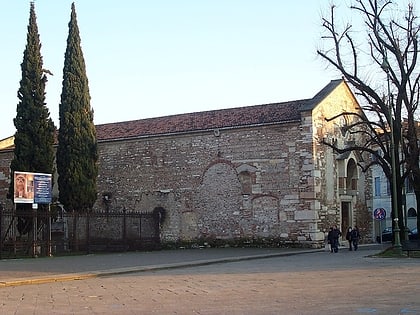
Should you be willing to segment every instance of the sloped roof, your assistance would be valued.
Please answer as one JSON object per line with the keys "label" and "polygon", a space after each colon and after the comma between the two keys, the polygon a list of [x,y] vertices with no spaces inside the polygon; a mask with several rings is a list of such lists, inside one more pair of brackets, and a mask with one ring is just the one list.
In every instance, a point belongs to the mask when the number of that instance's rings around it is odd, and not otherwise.
{"label": "sloped roof", "polygon": [[0,150],[13,148],[14,146],[14,136],[10,136],[10,137],[0,140]]}
{"label": "sloped roof", "polygon": [[332,81],[327,85],[311,99],[307,99],[284,102],[250,106],[190,113],[159,117],[96,125],[97,137],[98,141],[105,141],[143,137],[157,135],[191,132],[227,128],[231,128],[269,124],[283,123],[296,121],[300,121],[300,112],[311,110],[335,89],[343,80],[341,79]]}
{"label": "sloped roof", "polygon": [[243,126],[249,126],[263,124],[269,124],[294,121],[300,120],[300,112],[308,100],[294,101],[235,108],[191,113],[152,118],[97,125],[96,129],[98,141],[156,135],[197,131],[210,130],[221,128],[233,128]]}
{"label": "sloped roof", "polygon": [[310,100],[307,102],[306,106],[307,107],[302,110],[311,110],[317,105],[324,99],[333,91],[337,88],[339,84],[340,84],[345,81],[342,79],[336,79],[338,80],[333,80],[331,81],[320,91]]}
{"label": "sloped roof", "polygon": [[338,86],[343,80],[341,79],[332,81],[327,85],[311,99],[298,100],[285,102],[250,106],[218,110],[199,112],[136,120],[97,125],[96,129],[98,141],[102,141],[168,134],[218,129],[225,128],[231,128],[267,124],[283,123],[300,120],[300,112],[303,111],[311,110]]}

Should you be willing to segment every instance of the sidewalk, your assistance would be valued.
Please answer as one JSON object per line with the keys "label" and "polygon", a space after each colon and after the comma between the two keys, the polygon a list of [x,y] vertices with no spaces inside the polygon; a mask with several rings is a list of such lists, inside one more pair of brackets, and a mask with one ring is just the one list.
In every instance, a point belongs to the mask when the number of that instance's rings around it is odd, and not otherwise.
{"label": "sidewalk", "polygon": [[77,280],[107,275],[146,271],[187,266],[192,266],[249,259],[265,258],[283,255],[289,255],[319,251],[324,251],[324,249],[286,249],[242,248],[211,248],[207,249],[189,249],[167,250],[147,252],[132,252],[70,256],[50,257],[15,259],[0,260],[0,287],[59,281]]}
{"label": "sidewalk", "polygon": [[[287,249],[281,248],[277,249],[259,248],[210,248],[206,249],[189,249],[167,250],[147,252],[130,252],[106,254],[95,254],[75,256],[48,257],[17,259],[0,260],[0,287],[45,283],[49,282],[87,279],[101,276],[174,268],[212,264],[224,262],[232,262],[242,260],[259,259],[280,256],[293,255],[326,251],[325,249],[297,249],[293,248]],[[374,247],[381,251],[381,245],[372,244],[364,246]]]}

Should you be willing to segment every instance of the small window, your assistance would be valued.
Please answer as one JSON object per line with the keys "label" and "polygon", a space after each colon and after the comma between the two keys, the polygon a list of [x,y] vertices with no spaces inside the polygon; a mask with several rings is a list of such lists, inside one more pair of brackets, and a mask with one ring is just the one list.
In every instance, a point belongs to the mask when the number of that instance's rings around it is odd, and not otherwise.
{"label": "small window", "polygon": [[374,180],[375,196],[381,196],[381,191],[380,186],[381,184],[380,177],[375,177]]}
{"label": "small window", "polygon": [[417,213],[415,209],[411,207],[411,208],[408,209],[407,216],[410,217],[417,217]]}
{"label": "small window", "polygon": [[252,192],[252,180],[251,175],[248,171],[244,171],[239,174],[239,179],[242,185],[242,194],[251,194]]}

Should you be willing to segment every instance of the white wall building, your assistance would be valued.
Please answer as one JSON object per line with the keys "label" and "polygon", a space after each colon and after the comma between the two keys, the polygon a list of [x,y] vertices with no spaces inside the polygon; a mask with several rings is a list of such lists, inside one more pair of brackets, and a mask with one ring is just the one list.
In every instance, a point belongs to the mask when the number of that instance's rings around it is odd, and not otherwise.
{"label": "white wall building", "polygon": [[[372,180],[373,210],[381,208],[386,210],[386,218],[382,221],[374,219],[374,235],[376,236],[380,235],[380,231],[392,226],[392,221],[391,216],[392,212],[391,195],[391,186],[381,167],[376,165],[372,167]],[[412,185],[411,185],[407,179],[404,187],[406,204],[403,210],[404,216],[405,224],[410,230],[416,227],[416,220],[417,210],[416,200]]]}

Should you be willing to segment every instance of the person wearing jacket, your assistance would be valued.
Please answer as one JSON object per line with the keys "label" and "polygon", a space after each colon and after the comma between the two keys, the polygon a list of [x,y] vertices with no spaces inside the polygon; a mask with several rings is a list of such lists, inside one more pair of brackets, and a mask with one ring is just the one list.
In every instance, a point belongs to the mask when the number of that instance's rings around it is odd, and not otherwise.
{"label": "person wearing jacket", "polygon": [[357,226],[356,226],[352,229],[351,234],[351,239],[353,246],[354,250],[356,251],[358,249],[358,245],[360,237],[360,235],[359,230]]}
{"label": "person wearing jacket", "polygon": [[334,241],[333,236],[333,227],[330,227],[327,237],[327,239],[329,246],[330,251],[332,254],[334,249],[333,246]]}
{"label": "person wearing jacket", "polygon": [[339,239],[340,238],[342,234],[340,230],[339,230],[337,226],[334,226],[332,233],[333,243],[333,249],[334,253],[338,253]]}
{"label": "person wearing jacket", "polygon": [[349,251],[352,251],[352,229],[353,228],[349,227],[346,234],[346,240],[348,241],[349,247]]}

